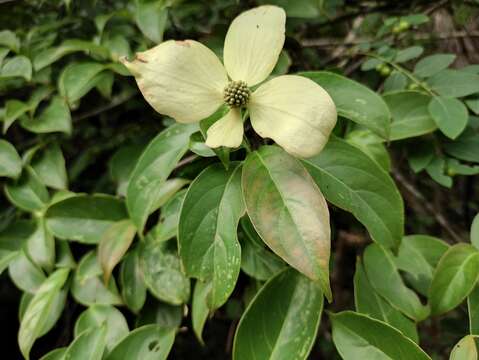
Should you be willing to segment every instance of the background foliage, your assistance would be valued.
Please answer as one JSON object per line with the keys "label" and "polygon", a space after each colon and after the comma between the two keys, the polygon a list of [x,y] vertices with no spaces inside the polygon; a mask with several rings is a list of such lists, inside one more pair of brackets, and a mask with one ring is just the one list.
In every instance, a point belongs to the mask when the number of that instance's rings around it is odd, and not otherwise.
{"label": "background foliage", "polygon": [[[273,351],[282,351],[290,358],[319,358],[368,359],[373,351],[397,359],[474,359],[474,335],[479,335],[478,309],[479,241],[478,190],[474,175],[479,174],[479,38],[477,1],[375,1],[307,0],[236,1],[232,0],[32,1],[0,1],[0,116],[2,128],[0,147],[0,292],[3,354],[13,359],[24,357],[51,359],[100,359],[165,358],[169,352],[172,359],[274,358]],[[153,46],[164,38],[199,39],[220,55],[227,25],[240,12],[264,2],[280,5],[287,11],[287,40],[274,74],[299,72],[327,89],[336,104],[340,118],[333,137],[320,155],[290,164],[296,173],[309,172],[329,203],[332,233],[331,283],[334,302],[323,304],[322,290],[266,248],[245,213],[240,197],[241,175],[261,167],[253,155],[244,163],[232,162],[226,172],[215,156],[226,162],[225,154],[208,150],[198,127],[178,125],[154,112],[141,97],[134,82],[118,59]],[[231,258],[213,259],[200,251],[212,237],[208,221],[216,221],[227,236]],[[275,147],[264,147],[256,154],[286,159],[285,153]],[[205,219],[206,205],[217,211],[218,219]],[[242,150],[230,154],[231,160],[243,160],[246,153]],[[204,226],[203,238],[190,237],[192,230]],[[221,217],[227,210],[232,212],[237,224]],[[201,197],[214,183],[220,191]],[[283,232],[294,232],[294,226],[285,222]],[[256,148],[263,143],[254,137],[251,144]],[[181,239],[179,253],[175,239],[177,232]],[[241,262],[232,262],[241,253]]]}

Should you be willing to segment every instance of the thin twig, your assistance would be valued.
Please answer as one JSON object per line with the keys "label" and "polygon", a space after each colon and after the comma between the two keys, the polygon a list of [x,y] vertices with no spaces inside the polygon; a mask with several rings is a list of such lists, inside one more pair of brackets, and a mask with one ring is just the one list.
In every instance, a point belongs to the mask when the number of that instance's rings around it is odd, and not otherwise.
{"label": "thin twig", "polygon": [[177,169],[183,166],[193,162],[195,160],[199,157],[199,156],[195,154],[185,157],[185,158],[178,162],[174,169],[176,170]]}

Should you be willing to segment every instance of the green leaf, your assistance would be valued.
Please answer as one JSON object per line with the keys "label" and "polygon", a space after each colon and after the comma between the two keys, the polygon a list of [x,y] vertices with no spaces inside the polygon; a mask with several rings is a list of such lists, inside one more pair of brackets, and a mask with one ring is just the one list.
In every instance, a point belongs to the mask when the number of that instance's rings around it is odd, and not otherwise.
{"label": "green leaf", "polygon": [[412,46],[398,51],[394,59],[396,63],[401,63],[409,61],[418,57],[423,53],[424,49],[422,46]]}
{"label": "green leaf", "polygon": [[103,58],[107,58],[109,54],[108,50],[104,47],[91,42],[77,39],[68,39],[58,46],[44,50],[36,55],[33,61],[33,66],[36,72],[48,66],[69,54],[76,52],[84,52],[91,56],[98,56]]}
{"label": "green leaf", "polygon": [[11,261],[16,257],[20,250],[30,237],[35,231],[35,225],[34,221],[21,220],[14,222],[0,232],[0,274],[6,269]]}
{"label": "green leaf", "polygon": [[161,209],[160,220],[157,226],[151,231],[155,231],[155,237],[160,241],[165,241],[177,236],[179,219],[181,208],[184,198],[186,194],[186,190],[182,190],[175,194]]}
{"label": "green leaf", "polygon": [[426,170],[429,175],[435,181],[445,187],[450,188],[452,185],[452,177],[446,174],[446,162],[444,158],[434,157],[432,161],[427,165]]}
{"label": "green leaf", "polygon": [[440,239],[426,235],[410,235],[403,238],[400,245],[398,255],[395,262],[398,269],[409,274],[408,279],[421,294],[427,296],[432,279],[434,270],[443,254],[448,250],[449,245]]}
{"label": "green leaf", "polygon": [[25,358],[29,360],[29,352],[34,342],[42,331],[48,318],[48,314],[51,310],[55,299],[66,281],[69,273],[69,269],[58,269],[48,277],[40,287],[28,305],[20,325],[18,336],[18,342],[22,353]]}
{"label": "green leaf", "polygon": [[103,271],[103,278],[105,283],[108,283],[114,267],[120,262],[123,256],[127,251],[133,241],[136,233],[136,229],[130,220],[123,220],[113,224],[104,231],[98,246],[98,253],[99,261]]}
{"label": "green leaf", "polygon": [[320,284],[310,280],[293,269],[288,269],[281,272],[267,282],[257,294],[244,313],[238,325],[234,339],[233,360],[254,359],[306,359],[314,343],[319,325],[323,306],[323,295]]}
{"label": "green leaf", "polygon": [[424,78],[432,76],[445,69],[455,61],[457,55],[451,54],[436,54],[425,57],[416,63],[414,70],[414,74]]}
{"label": "green leaf", "polygon": [[242,254],[241,269],[249,276],[257,279],[261,281],[265,281],[269,279],[285,267],[285,263],[277,256],[266,249],[262,240],[257,233],[248,217],[244,216],[240,221],[242,231],[244,235],[242,245]]}
{"label": "green leaf", "polygon": [[479,98],[475,98],[475,99],[466,100],[465,102],[468,107],[471,111],[477,115],[479,115]]}
{"label": "green leaf", "polygon": [[149,298],[146,303],[137,319],[136,324],[137,327],[149,324],[155,324],[160,326],[166,328],[178,329],[181,324],[183,316],[184,306],[177,306],[158,301],[155,299]]}
{"label": "green leaf", "polygon": [[445,69],[426,80],[430,87],[440,95],[444,97],[452,97],[456,98],[470,95],[479,92],[479,75],[469,73],[457,70]]}
{"label": "green leaf", "polygon": [[19,56],[15,56],[7,59],[3,64],[0,73],[0,78],[15,77],[23,77],[26,81],[30,81],[32,76],[32,65],[30,61],[27,57],[21,55]]}
{"label": "green leaf", "polygon": [[305,72],[298,74],[310,78],[324,88],[332,98],[337,108],[338,114],[368,128],[385,139],[389,138],[391,116],[388,107],[379,95],[363,85],[347,78],[333,73],[322,71],[317,72]]}
{"label": "green leaf", "polygon": [[106,360],[129,360],[133,359],[152,360],[166,360],[174,341],[176,328],[164,328],[158,325],[146,325],[134,330],[119,343],[105,359]]}
{"label": "green leaf", "polygon": [[203,282],[198,279],[195,284],[191,308],[191,314],[192,324],[193,330],[197,338],[203,346],[204,342],[202,338],[202,334],[204,326],[210,312],[208,305],[208,296],[212,289],[212,282]]}
{"label": "green leaf", "polygon": [[406,88],[408,81],[407,77],[404,74],[397,71],[393,71],[387,78],[384,83],[383,86],[383,90],[385,93],[388,92],[403,90]]}
{"label": "green leaf", "polygon": [[402,198],[393,181],[381,167],[358,148],[338,138],[330,138],[329,142],[320,154],[304,161],[305,166],[324,194],[327,200],[339,207],[352,213],[368,230],[373,240],[387,247],[397,247],[403,235],[404,209]]}
{"label": "green leaf", "polygon": [[406,317],[399,311],[393,307],[378,294],[376,292],[371,285],[368,279],[363,265],[358,258],[356,265],[356,271],[354,277],[354,295],[356,311],[360,313],[369,315],[373,318],[383,321],[386,323],[399,330],[406,336],[418,344],[418,336],[416,326],[414,322]]}
{"label": "green leaf", "polygon": [[84,243],[94,244],[98,243],[101,239],[103,232],[114,223],[127,218],[127,214],[125,208],[124,203],[114,197],[103,195],[76,195],[62,200],[50,206],[45,215],[47,222],[47,226],[54,235],[60,239],[78,241]]}
{"label": "green leaf", "polygon": [[462,160],[475,162],[479,162],[479,137],[477,132],[471,129],[467,128],[455,141],[447,143],[444,146],[445,151],[450,155]]}
{"label": "green leaf", "polygon": [[418,321],[424,320],[429,315],[429,311],[428,307],[423,305],[416,293],[407,287],[404,283],[394,262],[392,255],[386,250],[379,245],[375,244],[371,244],[366,249],[363,255],[364,266],[371,285],[377,293],[383,297],[395,308],[399,310],[412,319]]}
{"label": "green leaf", "polygon": [[62,132],[68,134],[70,134],[72,130],[72,123],[70,111],[67,104],[64,99],[59,96],[55,96],[51,100],[49,104],[41,113],[38,117],[30,118],[26,117],[22,118],[20,125],[26,129],[34,133],[39,133]]}
{"label": "green leaf", "polygon": [[394,141],[418,136],[433,132],[437,129],[436,124],[428,111],[428,105],[431,101],[431,97],[422,93],[414,91],[399,91],[384,95],[383,98],[389,107],[391,112],[393,121],[391,127],[390,139]]}
{"label": "green leaf", "polygon": [[146,293],[147,289],[144,280],[140,264],[138,247],[137,247],[124,256],[121,264],[120,273],[121,292],[123,300],[130,310],[136,313],[140,311],[144,304],[146,299]]}
{"label": "green leaf", "polygon": [[469,244],[456,244],[449,249],[441,258],[435,270],[429,292],[429,298],[432,314],[437,315],[450,311],[460,304],[469,294],[473,289],[479,277],[479,251]]}
{"label": "green leaf", "polygon": [[468,122],[468,112],[466,106],[460,101],[454,98],[438,97],[434,97],[428,105],[428,109],[431,116],[443,134],[452,139],[457,138],[464,130]]}
{"label": "green leaf", "polygon": [[326,297],[330,300],[332,296],[329,283],[330,229],[328,208],[325,200],[319,189],[300,161],[288,154],[280,148],[275,146],[264,146],[258,150],[249,154],[245,162],[242,179],[243,192],[247,211],[253,225],[262,239],[273,251],[290,265],[310,278],[315,281],[319,281]]}
{"label": "green leaf", "polygon": [[5,115],[3,121],[3,133],[6,133],[7,131],[14,122],[23,115],[31,109],[30,105],[22,101],[17,100],[7,100],[5,103]]}
{"label": "green leaf", "polygon": [[476,343],[475,336],[467,335],[460,340],[454,347],[450,355],[449,360],[478,360],[478,355]]}
{"label": "green leaf", "polygon": [[474,218],[471,225],[470,234],[470,241],[475,247],[479,249],[479,212]]}
{"label": "green leaf", "polygon": [[[187,302],[190,295],[190,282],[183,272],[175,243],[171,241],[160,241],[153,234],[148,234],[141,245],[140,252],[140,264],[146,285],[153,295],[159,299],[174,305],[179,305]],[[200,253],[198,253],[198,258],[200,257]]]}
{"label": "green leaf", "polygon": [[168,9],[164,0],[136,0],[135,17],[136,23],[145,36],[155,43],[160,44],[163,39],[163,34],[167,25],[168,15]]}
{"label": "green leaf", "polygon": [[5,46],[11,50],[15,52],[18,52],[20,47],[20,41],[14,32],[13,32],[9,30],[2,30],[4,31],[0,31],[0,45]]}
{"label": "green leaf", "polygon": [[128,145],[120,147],[111,158],[108,164],[111,177],[117,184],[117,194],[122,196],[126,196],[127,189],[130,176],[139,158],[145,147],[143,144],[133,145]]}
{"label": "green leaf", "polygon": [[105,339],[107,352],[111,351],[118,342],[130,332],[125,318],[122,313],[113,306],[105,305],[93,305],[80,314],[74,326],[74,335],[76,339],[84,332],[92,329],[104,327],[106,330]]}
{"label": "green leaf", "polygon": [[391,162],[390,158],[389,153],[382,139],[377,135],[366,129],[358,129],[352,131],[348,133],[344,139],[349,143],[359,148],[373,160],[378,164],[388,173],[391,169]]}
{"label": "green leaf", "polygon": [[162,193],[161,189],[169,175],[174,169],[178,162],[188,149],[190,135],[198,129],[197,125],[174,124],[163,131],[153,139],[144,151],[131,175],[127,191],[127,197],[126,199],[128,211],[132,220],[137,227],[139,233],[142,233],[145,224],[149,214],[153,211],[159,197]]}
{"label": "green leaf", "polygon": [[334,343],[339,353],[344,360],[370,359],[381,360],[430,360],[431,358],[416,344],[410,339],[394,328],[381,321],[373,319],[366,315],[359,314],[351,311],[346,311],[336,314],[330,314],[330,318],[332,323],[332,333]]}
{"label": "green leaf", "polygon": [[58,348],[51,351],[47,353],[47,354],[40,358],[40,360],[62,360],[64,359],[64,355],[67,349],[67,347],[61,347],[63,348]]}
{"label": "green leaf", "polygon": [[203,171],[192,183],[189,188],[182,205],[179,222],[178,233],[179,252],[186,274],[205,282],[212,281],[212,287],[208,301],[210,309],[216,309],[225,303],[233,290],[240,271],[241,249],[237,237],[237,229],[238,223],[245,210],[241,190],[241,165],[232,163],[227,171],[220,163],[212,165]]}
{"label": "green leaf", "polygon": [[106,286],[100,278],[102,271],[98,261],[96,251],[91,251],[84,255],[75,271],[71,291],[73,296],[77,302],[86,306],[97,304],[112,305],[117,305],[122,303],[113,276]]}
{"label": "green leaf", "polygon": [[22,163],[20,157],[17,152],[13,145],[6,141],[0,138],[0,177],[5,177],[16,178],[20,175],[22,167]]}
{"label": "green leaf", "polygon": [[39,156],[35,156],[34,160],[30,163],[33,169],[45,185],[58,190],[67,189],[68,185],[67,174],[65,166],[65,160],[61,150],[57,143],[55,143],[48,146]]}
{"label": "green leaf", "polygon": [[415,173],[418,173],[426,168],[431,162],[435,156],[435,151],[433,142],[431,141],[421,139],[420,141],[414,143],[408,151],[408,161],[411,168]]}
{"label": "green leaf", "polygon": [[476,285],[467,298],[468,313],[469,319],[469,333],[475,335],[479,335],[479,288],[476,283]]}
{"label": "green leaf", "polygon": [[89,329],[85,331],[72,342],[67,349],[64,355],[64,359],[73,360],[81,360],[85,359],[92,360],[100,360],[102,359],[106,343],[106,326],[102,326]]}
{"label": "green leaf", "polygon": [[301,18],[316,18],[320,16],[322,11],[323,4],[314,0],[298,0],[294,1],[282,0],[260,0],[259,4],[274,5],[281,7],[285,10],[288,17]]}
{"label": "green leaf", "polygon": [[64,69],[59,78],[58,86],[60,93],[70,105],[80,99],[96,86],[99,78],[96,76],[99,74],[105,69],[105,65],[99,63],[89,62],[84,63],[71,63]]}
{"label": "green leaf", "polygon": [[46,278],[42,270],[35,265],[26,255],[24,251],[20,251],[16,257],[9,263],[9,273],[10,277],[16,286],[23,291],[34,294],[36,293],[45,280]]}
{"label": "green leaf", "polygon": [[16,206],[21,209],[31,212],[41,210],[46,206],[49,200],[49,195],[46,188],[39,178],[30,167],[26,167],[21,176],[17,181],[8,183],[5,187],[5,193],[8,199]]}
{"label": "green leaf", "polygon": [[37,223],[36,230],[29,238],[26,245],[26,250],[33,262],[42,267],[48,271],[50,271],[53,269],[55,260],[55,240],[50,232],[46,228],[45,222],[43,218],[38,218]]}

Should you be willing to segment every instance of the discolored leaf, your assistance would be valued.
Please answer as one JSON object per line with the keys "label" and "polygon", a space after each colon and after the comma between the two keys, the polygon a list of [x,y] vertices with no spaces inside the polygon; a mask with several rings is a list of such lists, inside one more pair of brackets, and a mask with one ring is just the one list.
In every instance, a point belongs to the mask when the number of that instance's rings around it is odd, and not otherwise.
{"label": "discolored leaf", "polygon": [[450,355],[449,360],[478,360],[478,355],[476,343],[475,336],[467,335],[460,340],[454,347]]}

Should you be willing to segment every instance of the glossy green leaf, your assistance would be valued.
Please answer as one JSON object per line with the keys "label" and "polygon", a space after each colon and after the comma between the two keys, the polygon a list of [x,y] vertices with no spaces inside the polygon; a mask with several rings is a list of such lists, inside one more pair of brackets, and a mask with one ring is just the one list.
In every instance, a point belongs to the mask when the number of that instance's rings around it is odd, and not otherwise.
{"label": "glossy green leaf", "polygon": [[368,128],[385,139],[389,139],[390,127],[390,121],[391,115],[387,106],[380,96],[370,89],[359,83],[337,74],[323,71],[317,72],[304,72],[299,74],[301,75],[310,78],[324,88],[332,98],[337,108],[338,114]]}
{"label": "glossy green leaf", "polygon": [[114,197],[103,195],[77,195],[60,201],[49,207],[46,213],[47,226],[54,235],[60,239],[71,240],[93,244],[98,243],[101,239],[103,232],[114,223],[127,218],[127,214],[125,208],[124,203]]}
{"label": "glossy green leaf", "polygon": [[331,138],[327,145],[319,155],[304,161],[305,166],[321,190],[328,201],[341,208],[352,213],[368,230],[373,240],[387,247],[397,247],[403,234],[404,218],[404,207],[402,198],[393,181],[381,167],[358,148],[338,138]]}
{"label": "glossy green leaf", "polygon": [[7,268],[9,264],[19,253],[21,249],[35,231],[35,225],[34,221],[21,220],[14,222],[2,231],[0,233],[0,274]]}
{"label": "glossy green leaf", "polygon": [[215,309],[224,304],[233,290],[240,271],[241,251],[237,236],[237,229],[238,223],[245,210],[241,190],[241,178],[242,166],[237,164],[231,164],[227,171],[221,164],[214,164],[203,171],[192,183],[189,188],[182,205],[179,222],[178,235],[179,252],[186,274],[205,282],[212,281],[212,287],[208,301],[210,309]]}
{"label": "glossy green leaf", "polygon": [[242,245],[242,254],[241,269],[249,276],[257,279],[263,281],[267,280],[283,269],[286,264],[277,256],[266,249],[262,240],[257,233],[248,217],[244,216],[240,221],[242,231],[244,235]]}
{"label": "glossy green leaf", "polygon": [[63,132],[63,133],[70,134],[72,130],[72,123],[70,111],[67,104],[64,99],[58,96],[54,96],[48,105],[39,116],[32,118],[22,118],[20,125],[31,132],[38,133]]}
{"label": "glossy green leaf", "polygon": [[456,344],[452,350],[450,355],[449,360],[478,360],[478,353],[476,343],[475,336],[468,335],[463,338]]}
{"label": "glossy green leaf", "polygon": [[141,245],[140,254],[140,263],[145,283],[152,294],[161,300],[174,305],[179,305],[188,301],[190,294],[190,281],[183,272],[177,250],[176,245],[173,241],[160,241],[152,234],[148,234]]}
{"label": "glossy green leaf", "polygon": [[248,215],[257,232],[263,240],[273,251],[290,265],[313,280],[319,281],[326,297],[331,300],[331,293],[329,281],[330,234],[329,213],[326,202],[319,189],[300,161],[288,154],[280,148],[275,146],[264,146],[258,150],[249,154],[244,165],[242,180],[243,192]]}
{"label": "glossy green leaf", "polygon": [[20,158],[16,150],[13,145],[6,141],[0,138],[0,177],[5,177],[16,178],[20,175],[22,167],[22,163]]}
{"label": "glossy green leaf", "polygon": [[83,256],[75,271],[71,288],[72,294],[76,301],[86,306],[97,304],[112,305],[118,305],[122,303],[121,297],[119,295],[113,276],[106,286],[101,279],[102,271],[97,258],[97,255],[95,251],[91,251]]}
{"label": "glossy green leaf", "polygon": [[161,209],[160,219],[158,225],[151,231],[155,231],[155,237],[160,241],[165,241],[177,236],[179,219],[181,208],[184,198],[186,194],[186,190],[183,190],[176,193]]}
{"label": "glossy green leaf", "polygon": [[204,344],[202,336],[203,329],[207,319],[210,312],[208,305],[208,296],[212,289],[212,282],[203,282],[199,280],[195,284],[191,308],[191,314],[192,324],[193,330],[196,336],[200,343]]}
{"label": "glossy green leaf", "polygon": [[67,189],[68,185],[67,175],[65,165],[65,160],[59,146],[55,143],[48,146],[39,156],[35,156],[31,164],[32,168],[46,186],[59,190],[63,189]]}
{"label": "glossy green leaf", "polygon": [[430,87],[440,95],[444,97],[452,97],[456,98],[470,95],[479,92],[479,75],[469,73],[457,70],[447,69],[441,71],[428,79],[427,82]]}
{"label": "glossy green leaf", "polygon": [[10,262],[9,267],[9,273],[10,277],[16,286],[23,291],[28,292],[33,294],[37,292],[46,279],[45,275],[42,270],[35,265],[27,256],[24,251],[20,251],[16,257]]}
{"label": "glossy green leaf", "polygon": [[479,249],[479,212],[474,218],[471,225],[470,234],[470,241],[475,247]]}
{"label": "glossy green leaf", "polygon": [[45,186],[31,168],[27,166],[24,170],[21,176],[18,180],[11,182],[5,186],[5,193],[10,201],[19,208],[28,211],[38,211],[43,209],[47,204],[49,200],[49,195]]}
{"label": "glossy green leaf", "polygon": [[104,58],[108,57],[108,50],[102,46],[93,43],[88,41],[76,39],[68,39],[58,46],[44,50],[36,55],[33,61],[33,65],[36,72],[48,66],[57,61],[63,57],[69,54],[76,52],[84,52],[90,55],[94,55],[99,56]]}
{"label": "glossy green leaf", "polygon": [[388,173],[391,169],[391,161],[389,153],[382,139],[377,135],[366,129],[358,129],[350,132],[346,135],[345,140],[349,143],[360,148],[361,150],[377,163]]}
{"label": "glossy green leaf", "polygon": [[455,61],[456,55],[452,54],[436,54],[425,57],[419,61],[417,63],[414,68],[414,74],[421,77],[429,77],[445,69]]}
{"label": "glossy green leaf", "polygon": [[39,359],[41,360],[62,360],[64,359],[64,355],[67,349],[67,347],[61,347],[63,348],[58,348],[51,351],[46,354]]}
{"label": "glossy green leaf", "polygon": [[386,250],[379,245],[375,244],[371,244],[366,249],[363,255],[364,266],[366,271],[367,276],[373,288],[378,294],[384,298],[395,308],[399,310],[412,319],[418,321],[424,320],[429,315],[429,311],[428,307],[422,304],[417,294],[405,285],[394,262],[392,255]]}
{"label": "glossy green leaf", "polygon": [[441,257],[448,250],[449,245],[440,239],[426,235],[410,235],[403,238],[401,242],[395,263],[399,270],[403,271],[409,274],[408,281],[422,294],[427,296],[434,271]]}
{"label": "glossy green leaf", "polygon": [[131,244],[136,233],[136,229],[130,220],[123,220],[113,224],[104,231],[98,246],[98,256],[103,272],[103,278],[105,283],[108,283],[112,272],[114,268],[121,260],[123,256],[127,251]]}
{"label": "glossy green leaf", "polygon": [[3,133],[6,133],[7,131],[14,122],[30,110],[30,105],[22,101],[17,100],[7,100],[5,103],[5,113],[3,121]]}
{"label": "glossy green leaf", "polygon": [[26,56],[20,55],[16,56],[6,59],[2,65],[0,73],[0,78],[15,77],[23,77],[26,81],[30,81],[32,76],[32,65],[29,59]]}
{"label": "glossy green leaf", "polygon": [[60,93],[70,105],[80,99],[96,86],[98,79],[97,75],[101,73],[106,68],[103,64],[92,62],[87,62],[85,63],[71,63],[65,68],[59,78],[58,86]]}
{"label": "glossy green leaf", "polygon": [[[389,107],[392,115],[392,119],[390,138],[392,140],[399,140],[418,136],[433,132],[438,128],[428,111],[428,107],[431,97],[422,93],[414,91],[399,91],[384,95],[383,98]],[[407,107],[403,105],[407,103]]]}
{"label": "glossy green leaf", "polygon": [[429,292],[429,298],[432,314],[438,315],[450,311],[460,304],[469,294],[473,289],[479,277],[479,250],[468,244],[456,244],[449,249],[441,258],[435,270]]}
{"label": "glossy green leaf", "polygon": [[121,341],[105,359],[106,360],[129,360],[133,359],[152,360],[166,360],[174,341],[175,335],[175,328],[164,328],[158,325],[146,325],[132,331],[132,332]]}
{"label": "glossy green leaf", "polygon": [[267,282],[261,289],[247,308],[241,319],[235,334],[233,349],[233,360],[263,359],[307,359],[309,353],[315,340],[321,316],[323,304],[323,294],[318,283],[310,280],[293,269],[288,269],[281,272]]}
{"label": "glossy green leaf", "polygon": [[127,191],[127,206],[131,218],[137,227],[139,233],[142,233],[145,224],[148,216],[154,208],[158,201],[158,197],[161,196],[161,188],[172,171],[178,162],[188,149],[190,135],[198,129],[197,125],[174,124],[163,131],[153,139],[144,151],[131,175]]}
{"label": "glossy green leaf", "polygon": [[68,347],[64,355],[64,359],[73,360],[81,360],[85,359],[92,360],[101,360],[105,349],[106,341],[106,333],[107,331],[106,326],[102,326],[89,329],[80,334]]}
{"label": "glossy green leaf", "polygon": [[393,307],[378,294],[376,292],[371,285],[367,277],[363,264],[358,259],[356,266],[356,271],[354,277],[354,295],[356,310],[357,312],[371,316],[371,317],[382,321],[401,331],[406,336],[418,344],[418,335],[415,323],[406,317],[398,310]]}
{"label": "glossy green leaf", "polygon": [[114,307],[106,305],[93,305],[87,309],[78,317],[74,327],[74,334],[75,338],[79,337],[83,332],[96,328],[104,327],[106,330],[105,343],[106,341],[106,352],[111,351],[120,340],[128,334],[129,330],[126,320],[122,313]]}
{"label": "glossy green leaf", "polygon": [[333,332],[333,340],[336,348],[344,360],[370,359],[381,360],[430,360],[431,358],[415,343],[404,335],[398,330],[383,322],[369,317],[369,316],[349,311],[345,311],[337,314],[330,314]]}
{"label": "glossy green leaf", "polygon": [[47,314],[50,312],[55,299],[66,281],[69,273],[69,269],[59,269],[50,275],[44,282],[38,290],[28,305],[20,325],[18,336],[18,342],[22,353],[25,358],[29,359],[30,350],[34,342],[39,336],[43,329],[47,320]]}
{"label": "glossy green leaf", "polygon": [[138,248],[135,248],[123,257],[120,270],[121,295],[126,305],[135,313],[139,311],[143,306],[145,302],[147,289],[144,280],[143,273],[141,269]]}
{"label": "glossy green leaf", "polygon": [[135,19],[138,26],[145,36],[155,43],[160,44],[163,39],[163,34],[167,25],[168,15],[168,10],[166,6],[166,2],[163,0],[136,0]]}
{"label": "glossy green leaf", "polygon": [[429,104],[428,109],[431,116],[434,120],[441,132],[450,138],[455,139],[462,133],[466,126],[468,121],[468,110],[462,102],[454,98],[440,97],[434,97]]}

